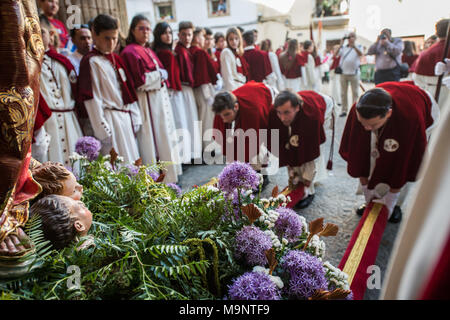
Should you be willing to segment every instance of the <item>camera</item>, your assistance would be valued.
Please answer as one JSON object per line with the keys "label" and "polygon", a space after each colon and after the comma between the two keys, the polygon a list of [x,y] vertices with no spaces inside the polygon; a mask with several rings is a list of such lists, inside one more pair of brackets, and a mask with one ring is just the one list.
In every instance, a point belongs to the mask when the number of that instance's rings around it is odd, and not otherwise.
{"label": "camera", "polygon": [[343,40],[349,39],[349,36],[345,36],[344,35]]}
{"label": "camera", "polygon": [[384,40],[387,39],[386,35],[385,34],[381,34],[380,36],[380,40]]}

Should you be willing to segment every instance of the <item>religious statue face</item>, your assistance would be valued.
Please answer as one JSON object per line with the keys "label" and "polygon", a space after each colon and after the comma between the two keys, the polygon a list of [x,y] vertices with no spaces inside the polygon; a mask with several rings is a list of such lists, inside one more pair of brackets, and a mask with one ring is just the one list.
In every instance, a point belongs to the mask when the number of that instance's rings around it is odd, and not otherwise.
{"label": "religious statue face", "polygon": [[193,30],[190,28],[186,29],[184,29],[179,32],[179,40],[184,47],[189,48],[192,42],[193,36]]}
{"label": "religious statue face", "polygon": [[366,119],[361,116],[358,112],[357,113],[356,111],[358,120],[362,125],[366,131],[375,131],[382,127],[392,115],[392,109],[390,109],[384,117],[382,117],[378,116],[370,119]]}
{"label": "religious statue face", "polygon": [[83,193],[83,186],[78,183],[75,176],[70,172],[70,173],[69,177],[62,182],[63,186],[63,191],[62,189],[61,195],[66,196],[78,202],[81,198]]}
{"label": "religious statue face", "polygon": [[82,201],[77,201],[70,198],[66,198],[68,204],[71,209],[70,212],[71,217],[74,218],[74,226],[80,236],[86,236],[92,224],[92,214]]}
{"label": "religious statue face", "polygon": [[150,41],[151,27],[149,22],[145,20],[141,20],[136,26],[132,32],[135,38],[137,43],[141,45],[144,45]]}
{"label": "religious statue face", "polygon": [[287,102],[280,106],[276,108],[277,115],[282,122],[285,126],[289,126],[291,125],[300,109],[300,107],[299,106],[293,107],[290,101],[287,101]]}
{"label": "religious statue face", "polygon": [[93,35],[94,37],[94,41],[97,49],[104,54],[109,54],[113,52],[116,47],[118,40],[119,30],[117,29],[115,30],[104,30],[99,33],[101,34],[96,34],[95,31]]}

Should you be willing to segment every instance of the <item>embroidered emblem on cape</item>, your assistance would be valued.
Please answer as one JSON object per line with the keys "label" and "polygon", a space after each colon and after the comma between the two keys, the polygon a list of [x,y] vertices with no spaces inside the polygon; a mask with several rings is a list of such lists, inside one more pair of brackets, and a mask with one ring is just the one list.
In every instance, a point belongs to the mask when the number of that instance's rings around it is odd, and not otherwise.
{"label": "embroidered emblem on cape", "polygon": [[392,139],[386,139],[384,142],[384,150],[386,150],[388,152],[394,152],[399,149],[399,144],[396,140]]}
{"label": "embroidered emblem on cape", "polygon": [[290,142],[290,146],[291,145],[294,147],[298,147],[299,145],[299,136],[297,135],[293,135],[295,136],[291,136],[289,142]]}
{"label": "embroidered emblem on cape", "polygon": [[77,76],[75,72],[75,70],[71,70],[71,71],[69,75],[69,81],[73,84],[77,82]]}

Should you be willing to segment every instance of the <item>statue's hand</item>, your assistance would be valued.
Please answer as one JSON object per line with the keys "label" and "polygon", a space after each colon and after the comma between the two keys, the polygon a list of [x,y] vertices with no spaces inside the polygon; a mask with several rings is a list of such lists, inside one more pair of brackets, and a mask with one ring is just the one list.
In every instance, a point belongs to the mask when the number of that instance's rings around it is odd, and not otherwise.
{"label": "statue's hand", "polygon": [[21,228],[18,228],[16,234],[11,234],[6,237],[3,242],[0,243],[0,255],[5,255],[12,256],[17,254],[30,248],[31,244],[28,237]]}

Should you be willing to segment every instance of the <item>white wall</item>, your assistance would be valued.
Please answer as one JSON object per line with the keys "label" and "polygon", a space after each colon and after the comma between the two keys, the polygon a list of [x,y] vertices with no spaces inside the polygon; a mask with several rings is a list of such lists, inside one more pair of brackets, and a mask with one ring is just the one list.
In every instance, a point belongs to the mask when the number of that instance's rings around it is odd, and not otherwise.
{"label": "white wall", "polygon": [[[230,26],[241,26],[245,29],[252,29],[257,28],[256,20],[257,22],[258,7],[255,3],[245,0],[228,0],[227,3],[230,14],[229,16],[213,17],[208,17],[208,7],[207,0],[174,0],[175,8],[176,22],[170,23],[174,32],[175,38],[178,27],[178,23],[183,20],[192,21],[195,25],[212,28],[214,32],[220,31],[225,32]],[[153,1],[149,0],[127,0],[127,6],[128,18],[130,22],[134,15],[141,13],[149,15],[153,27],[156,23]]]}

